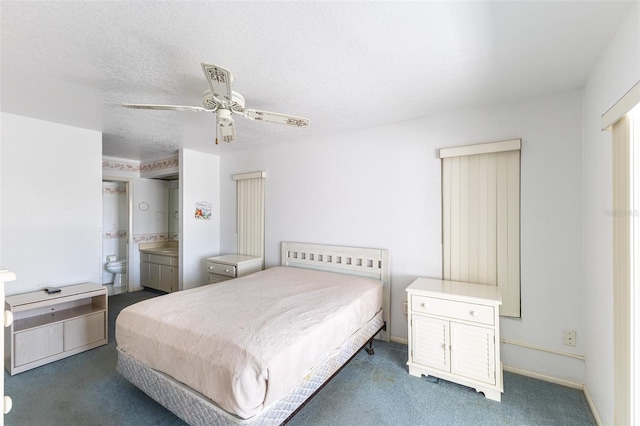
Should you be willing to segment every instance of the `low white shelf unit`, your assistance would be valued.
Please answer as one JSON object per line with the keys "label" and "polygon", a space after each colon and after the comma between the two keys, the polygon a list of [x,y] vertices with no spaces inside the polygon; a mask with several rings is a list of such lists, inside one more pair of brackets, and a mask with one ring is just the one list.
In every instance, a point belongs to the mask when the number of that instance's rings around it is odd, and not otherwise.
{"label": "low white shelf unit", "polygon": [[5,300],[5,310],[10,312],[13,320],[9,328],[5,333],[5,368],[12,375],[103,345],[107,344],[107,292],[105,287],[93,282],[62,287],[60,292],[51,294],[41,291],[7,296]]}

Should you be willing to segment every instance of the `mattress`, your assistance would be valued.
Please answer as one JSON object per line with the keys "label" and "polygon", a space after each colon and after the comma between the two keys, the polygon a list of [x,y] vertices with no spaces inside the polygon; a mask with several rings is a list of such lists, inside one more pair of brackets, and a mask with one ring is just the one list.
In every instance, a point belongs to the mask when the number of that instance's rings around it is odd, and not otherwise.
{"label": "mattress", "polygon": [[243,419],[250,418],[285,396],[318,364],[338,349],[345,341],[374,317],[381,310],[382,286],[379,281],[361,277],[294,268],[275,267],[246,277],[175,293],[144,301],[123,309],[116,320],[116,342],[122,353],[196,391],[225,410]]}
{"label": "mattress", "polygon": [[381,311],[366,325],[348,339],[339,350],[312,369],[301,382],[282,398],[249,419],[241,419],[221,409],[218,405],[196,392],[166,375],[148,367],[118,350],[117,371],[124,377],[156,401],[192,426],[248,426],[279,425],[289,418],[351,359],[384,325]]}

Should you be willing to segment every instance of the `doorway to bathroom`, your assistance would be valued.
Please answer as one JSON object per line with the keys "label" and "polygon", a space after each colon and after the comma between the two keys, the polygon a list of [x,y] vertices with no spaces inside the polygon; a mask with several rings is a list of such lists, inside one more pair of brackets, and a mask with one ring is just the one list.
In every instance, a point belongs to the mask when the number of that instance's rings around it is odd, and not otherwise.
{"label": "doorway to bathroom", "polygon": [[102,284],[106,286],[110,296],[128,291],[129,279],[129,269],[128,265],[129,253],[129,239],[131,223],[130,216],[129,180],[121,180],[115,179],[103,179],[102,186],[102,198],[103,202],[102,221]]}

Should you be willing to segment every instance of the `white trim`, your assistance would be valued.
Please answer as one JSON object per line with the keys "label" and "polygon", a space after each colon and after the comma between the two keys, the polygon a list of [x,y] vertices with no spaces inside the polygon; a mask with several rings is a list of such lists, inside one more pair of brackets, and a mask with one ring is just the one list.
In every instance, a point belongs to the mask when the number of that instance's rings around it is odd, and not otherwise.
{"label": "white trim", "polygon": [[408,339],[406,339],[394,336],[390,336],[390,341],[393,342],[406,345],[408,346]]}
{"label": "white trim", "polygon": [[640,408],[637,400],[640,398],[640,376],[639,372],[640,364],[640,331],[637,326],[640,313],[640,296],[638,290],[640,283],[640,221],[638,214],[640,207],[640,103],[633,107],[628,114],[630,119],[630,193],[629,199],[630,215],[630,225],[631,235],[629,248],[631,257],[630,264],[629,300],[628,304],[629,314],[629,333],[628,337],[629,363],[629,371],[630,381],[629,385],[630,401],[629,416],[631,424],[637,424],[640,420]]}
{"label": "white trim", "polygon": [[545,352],[563,356],[569,357],[583,361],[585,361],[585,357],[584,355],[567,352],[545,347],[540,346],[523,342],[516,341],[508,339],[501,339],[501,343],[513,345]]}
{"label": "white trim", "polygon": [[439,158],[444,158],[462,156],[484,154],[502,152],[508,151],[521,150],[521,139],[514,139],[503,141],[469,145],[447,148],[443,148],[439,150]]}
{"label": "white trim", "polygon": [[583,388],[583,392],[587,401],[588,404],[596,422],[597,426],[603,426],[603,423],[599,415],[596,407],[593,401],[586,385]]}
{"label": "white trim", "polygon": [[602,116],[601,122],[602,130],[611,130],[612,125],[618,121],[636,105],[640,103],[640,80],[606,112]]}
{"label": "white trim", "polygon": [[[527,370],[520,369],[513,367],[503,365],[503,370],[516,374],[570,387],[575,389],[582,390],[584,394],[591,412],[598,426],[604,426],[596,407],[586,385],[583,385],[579,383],[556,378],[551,376],[545,375]],[[502,339],[500,342],[522,346],[553,353],[564,355],[574,356],[576,354],[571,354],[551,349],[514,341],[505,341],[508,339]],[[391,336],[389,341],[407,345],[409,340],[393,336]],[[584,356],[580,355],[574,357],[580,357],[584,360]]]}
{"label": "white trim", "polygon": [[509,372],[533,378],[544,381],[561,385],[580,390],[584,390],[584,385],[579,383],[566,380],[527,370],[517,368],[506,365],[503,365],[503,370]]}
{"label": "white trim", "polygon": [[266,178],[266,172],[262,171],[256,171],[258,172],[254,172],[239,174],[232,175],[232,179],[235,181],[247,179],[258,178]]}
{"label": "white trim", "polygon": [[573,388],[582,391],[595,421],[598,426],[604,426],[596,407],[586,385],[538,373],[531,371],[503,365],[503,370],[512,373],[521,375],[532,378]]}

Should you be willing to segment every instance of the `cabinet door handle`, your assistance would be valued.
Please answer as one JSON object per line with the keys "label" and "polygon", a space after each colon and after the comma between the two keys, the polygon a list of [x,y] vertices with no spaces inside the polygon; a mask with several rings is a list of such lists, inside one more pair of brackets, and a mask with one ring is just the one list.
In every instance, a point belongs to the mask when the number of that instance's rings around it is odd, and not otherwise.
{"label": "cabinet door handle", "polygon": [[12,399],[8,396],[4,396],[3,401],[3,410],[4,414],[8,414],[11,411],[12,407]]}
{"label": "cabinet door handle", "polygon": [[470,314],[473,318],[474,317],[476,316],[476,312],[472,310],[471,312],[470,310]]}
{"label": "cabinet door handle", "polygon": [[230,269],[225,269],[225,272],[228,273],[230,272]]}
{"label": "cabinet door handle", "polygon": [[7,310],[5,310],[4,313],[4,327],[9,327],[13,322],[13,314],[11,311]]}
{"label": "cabinet door handle", "polygon": [[427,303],[421,303],[421,307],[426,308],[427,308]]}

